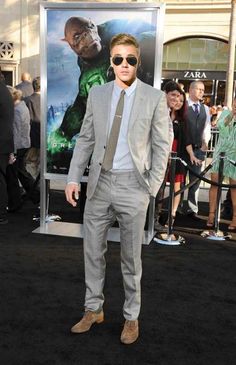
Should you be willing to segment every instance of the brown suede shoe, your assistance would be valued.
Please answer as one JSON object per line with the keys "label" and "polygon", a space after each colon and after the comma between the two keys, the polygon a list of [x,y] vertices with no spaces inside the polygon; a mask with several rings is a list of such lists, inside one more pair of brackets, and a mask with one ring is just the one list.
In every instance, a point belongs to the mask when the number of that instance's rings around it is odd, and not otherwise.
{"label": "brown suede shoe", "polygon": [[139,331],[138,320],[126,320],[124,326],[123,330],[121,334],[121,338],[120,339],[123,344],[131,344],[137,340],[139,335]]}
{"label": "brown suede shoe", "polygon": [[90,311],[86,311],[84,314],[83,318],[76,324],[71,328],[71,332],[74,333],[83,333],[89,331],[93,323],[100,323],[104,321],[104,313],[105,312],[101,311],[98,313]]}

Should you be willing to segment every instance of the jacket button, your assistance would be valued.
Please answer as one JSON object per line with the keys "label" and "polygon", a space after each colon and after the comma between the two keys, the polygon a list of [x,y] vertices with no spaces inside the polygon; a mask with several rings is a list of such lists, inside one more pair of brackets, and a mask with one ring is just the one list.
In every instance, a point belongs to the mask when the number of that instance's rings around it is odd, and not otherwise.
{"label": "jacket button", "polygon": [[102,164],[103,163],[99,163],[100,167]]}

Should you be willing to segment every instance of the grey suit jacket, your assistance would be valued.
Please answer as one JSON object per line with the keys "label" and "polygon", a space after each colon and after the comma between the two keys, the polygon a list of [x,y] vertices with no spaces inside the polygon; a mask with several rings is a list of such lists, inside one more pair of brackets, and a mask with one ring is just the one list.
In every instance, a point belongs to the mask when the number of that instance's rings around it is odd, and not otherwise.
{"label": "grey suit jacket", "polygon": [[[168,112],[166,98],[164,93],[138,80],[133,106],[130,117],[128,135],[128,142],[131,154],[139,182],[152,196],[156,196],[163,179],[167,164],[168,156],[170,149]],[[90,91],[87,102],[87,108],[80,134],[76,144],[70,166],[68,177],[68,182],[80,182],[91,155],[92,155],[89,173],[87,191],[87,198],[91,199],[95,191],[99,177],[104,156],[107,137],[113,85],[113,81],[101,86],[94,86]]]}

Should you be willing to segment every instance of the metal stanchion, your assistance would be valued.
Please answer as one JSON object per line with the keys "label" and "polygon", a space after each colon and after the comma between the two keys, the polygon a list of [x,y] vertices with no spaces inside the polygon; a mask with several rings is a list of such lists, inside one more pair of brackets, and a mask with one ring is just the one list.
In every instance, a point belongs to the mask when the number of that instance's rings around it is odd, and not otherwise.
{"label": "metal stanchion", "polygon": [[171,152],[170,176],[169,200],[168,207],[168,224],[167,233],[161,233],[157,235],[158,236],[153,238],[154,241],[160,244],[171,245],[180,245],[181,243],[185,243],[185,239],[183,237],[175,235],[173,232],[173,222],[172,211],[174,195],[174,191],[175,175],[176,165],[177,153],[175,152]]}
{"label": "metal stanchion", "polygon": [[[49,205],[50,189],[50,180],[46,180],[42,182],[46,185],[44,185],[45,196],[42,197],[41,203],[41,205],[43,200],[44,209],[42,211],[46,214],[41,217],[39,213],[34,215],[33,216],[33,221],[42,221],[43,223],[43,224],[56,221],[61,221],[61,217],[59,215],[55,214],[50,214],[48,213],[49,209]],[[38,179],[39,181],[40,177],[40,174],[39,174],[36,180]]]}
{"label": "metal stanchion", "polygon": [[47,223],[57,221],[61,221],[61,217],[59,215],[55,214],[49,214],[49,206],[50,190],[50,180],[46,180],[46,214],[45,223]]}
{"label": "metal stanchion", "polygon": [[214,226],[212,230],[206,230],[202,232],[201,236],[212,240],[224,240],[227,238],[231,238],[231,235],[225,233],[221,231],[220,231],[219,227],[220,217],[221,204],[222,186],[223,178],[224,178],[223,174],[224,166],[225,152],[221,152],[220,155],[219,167],[218,174],[218,183],[219,185],[217,190],[216,207],[214,222]]}

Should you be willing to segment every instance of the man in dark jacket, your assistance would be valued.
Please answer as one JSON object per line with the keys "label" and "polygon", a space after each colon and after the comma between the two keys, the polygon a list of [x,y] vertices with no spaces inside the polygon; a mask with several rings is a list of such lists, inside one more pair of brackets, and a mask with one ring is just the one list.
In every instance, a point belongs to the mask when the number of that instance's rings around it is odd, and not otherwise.
{"label": "man in dark jacket", "polygon": [[14,106],[12,97],[9,91],[4,83],[0,80],[0,96],[1,94],[0,103],[0,157],[0,224],[4,224],[8,223],[7,216],[7,210],[8,198],[7,193],[6,172],[7,166],[9,162],[9,155],[14,151],[13,132]]}
{"label": "man in dark jacket", "polygon": [[[201,81],[194,81],[190,83],[189,92],[188,107],[186,113],[187,126],[186,147],[188,154],[186,161],[195,173],[200,174],[202,169],[202,164],[206,157],[206,153],[211,135],[211,126],[209,109],[202,101],[204,95],[205,89],[204,83]],[[189,217],[195,220],[199,220],[198,213],[198,197],[200,182],[200,180],[189,188],[187,200],[188,205],[187,214]],[[195,175],[189,171],[189,181],[190,183],[196,179]]]}
{"label": "man in dark jacket", "polygon": [[41,120],[40,113],[40,77],[36,77],[33,81],[33,85],[34,93],[30,96],[25,99],[25,102],[29,110],[30,116],[31,130],[30,134],[31,138],[31,147],[33,147],[39,149],[40,147],[40,118]]}
{"label": "man in dark jacket", "polygon": [[22,97],[23,99],[33,94],[34,90],[32,85],[31,78],[30,74],[27,72],[23,72],[21,76],[21,83],[20,83],[14,87],[22,91]]}

